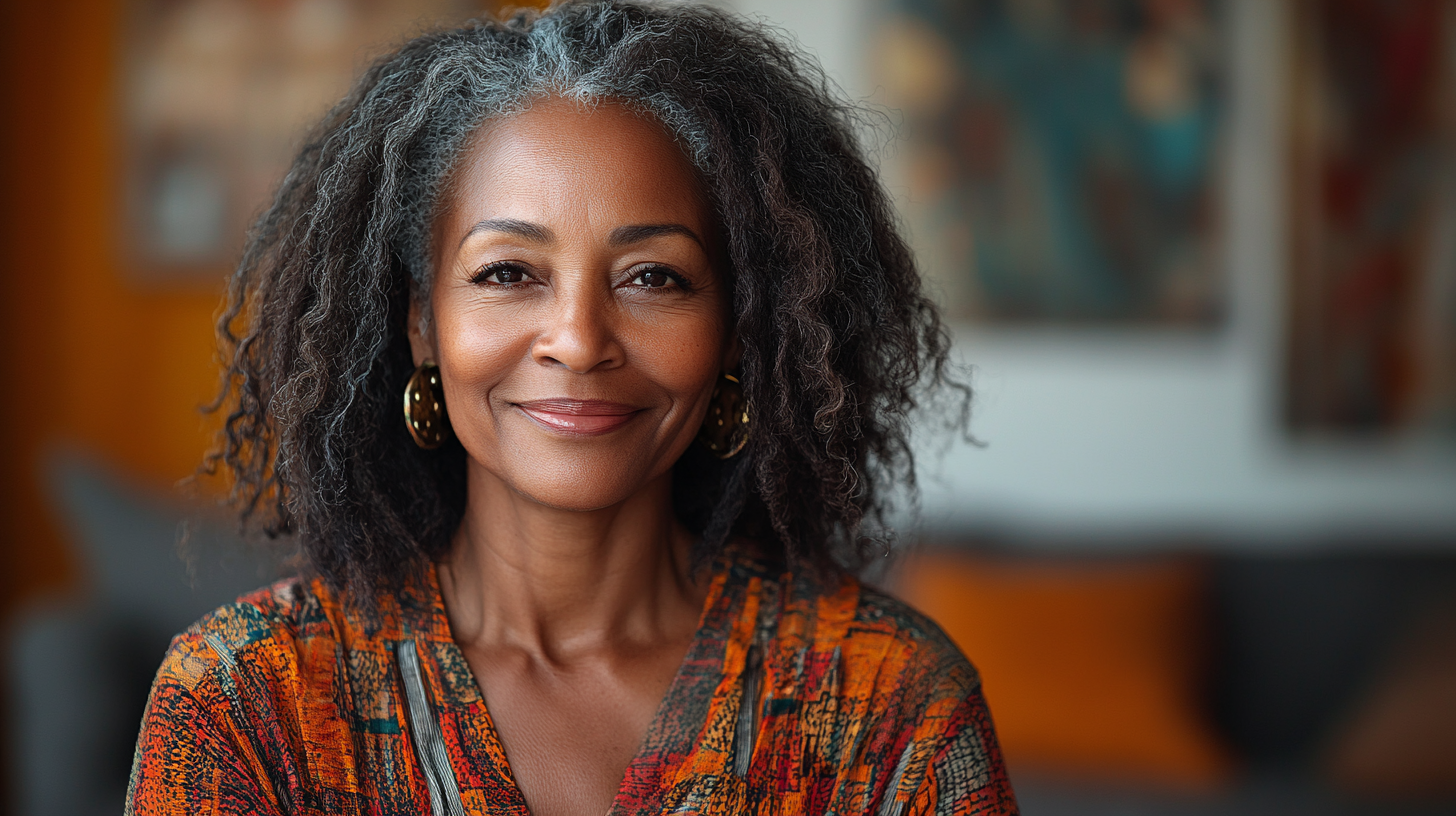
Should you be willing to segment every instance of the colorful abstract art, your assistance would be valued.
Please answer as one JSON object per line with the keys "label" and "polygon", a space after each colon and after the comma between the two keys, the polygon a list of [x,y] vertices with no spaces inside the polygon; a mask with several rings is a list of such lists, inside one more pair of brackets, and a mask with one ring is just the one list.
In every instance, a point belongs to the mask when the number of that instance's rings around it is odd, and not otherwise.
{"label": "colorful abstract art", "polygon": [[1216,256],[1218,184],[1226,70],[1220,3],[1215,0],[888,0],[874,35],[875,75],[886,106],[900,118],[902,141],[891,184],[900,190],[918,256],[952,315],[990,321],[1215,325],[1224,311],[1223,276]]}
{"label": "colorful abstract art", "polygon": [[1456,432],[1456,2],[1445,0],[1304,0],[1295,6],[1291,101],[1291,255],[1287,419],[1295,430],[1343,433]]}

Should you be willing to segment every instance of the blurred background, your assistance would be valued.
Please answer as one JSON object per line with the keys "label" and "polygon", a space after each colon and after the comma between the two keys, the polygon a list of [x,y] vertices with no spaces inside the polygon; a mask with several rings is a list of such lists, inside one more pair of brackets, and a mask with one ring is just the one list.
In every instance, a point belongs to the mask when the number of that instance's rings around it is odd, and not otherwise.
{"label": "blurred background", "polygon": [[[1456,0],[725,0],[722,5],[769,20],[815,55],[845,94],[872,106],[863,134],[895,197],[977,391],[972,430],[983,446],[921,435],[921,511],[902,517],[909,552],[885,579],[942,623],[979,666],[1025,813],[1355,814],[1456,812]],[[205,611],[267,580],[277,567],[236,540],[227,521],[175,486],[196,469],[215,425],[198,410],[216,390],[212,319],[245,226],[283,172],[304,128],[338,98],[370,58],[411,33],[493,9],[477,0],[13,0],[3,3],[0,302],[1,405],[0,446],[0,806],[15,814],[116,813],[147,688],[169,637]],[[190,560],[177,554],[183,521],[193,542]]]}

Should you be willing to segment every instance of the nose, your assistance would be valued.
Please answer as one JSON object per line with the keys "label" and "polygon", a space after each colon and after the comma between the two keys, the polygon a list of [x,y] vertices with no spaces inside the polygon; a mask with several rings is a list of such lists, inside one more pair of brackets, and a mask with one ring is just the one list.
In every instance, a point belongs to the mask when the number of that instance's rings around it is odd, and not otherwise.
{"label": "nose", "polygon": [[610,292],[591,291],[584,287],[572,287],[566,291],[558,291],[546,324],[533,345],[532,353],[537,362],[550,365],[560,365],[575,373],[615,368],[624,362],[624,350],[618,338],[618,316],[610,300]]}

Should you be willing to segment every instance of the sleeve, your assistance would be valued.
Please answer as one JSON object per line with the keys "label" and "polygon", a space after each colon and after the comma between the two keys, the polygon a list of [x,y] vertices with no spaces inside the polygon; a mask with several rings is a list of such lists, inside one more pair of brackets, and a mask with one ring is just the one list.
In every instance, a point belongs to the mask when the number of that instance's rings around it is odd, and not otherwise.
{"label": "sleeve", "polygon": [[199,701],[196,695],[176,683],[159,683],[152,689],[135,753],[127,799],[126,814],[169,816],[188,814],[282,814],[273,796],[258,781],[258,758],[245,741],[238,741],[236,730],[219,723],[217,713]]}
{"label": "sleeve", "polygon": [[178,816],[199,814],[283,814],[253,740],[239,728],[227,696],[208,679],[194,685],[168,669],[187,659],[179,654],[187,646],[175,641],[151,690],[135,752],[125,810],[126,816]]}
{"label": "sleeve", "polygon": [[948,719],[942,743],[934,755],[908,810],[909,816],[1016,816],[1019,812],[984,696],[978,687],[964,697]]}

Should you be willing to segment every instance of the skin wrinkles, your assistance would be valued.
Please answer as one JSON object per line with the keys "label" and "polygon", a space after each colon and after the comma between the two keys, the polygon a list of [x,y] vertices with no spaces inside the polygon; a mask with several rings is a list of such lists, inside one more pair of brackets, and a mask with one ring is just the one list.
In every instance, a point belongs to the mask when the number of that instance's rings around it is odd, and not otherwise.
{"label": "skin wrinkles", "polygon": [[[737,364],[712,208],[694,169],[664,128],[611,103],[590,108],[554,98],[482,129],[466,153],[435,231],[436,265],[428,327],[420,333],[420,303],[412,304],[409,328],[414,361],[437,361],[452,425],[467,453],[467,511],[438,572],[452,630],[476,676],[520,787],[534,816],[605,814],[694,633],[707,587],[686,568],[692,537],[672,516],[671,466],[697,435],[717,377]],[[580,403],[611,403],[608,419],[581,417]]]}

